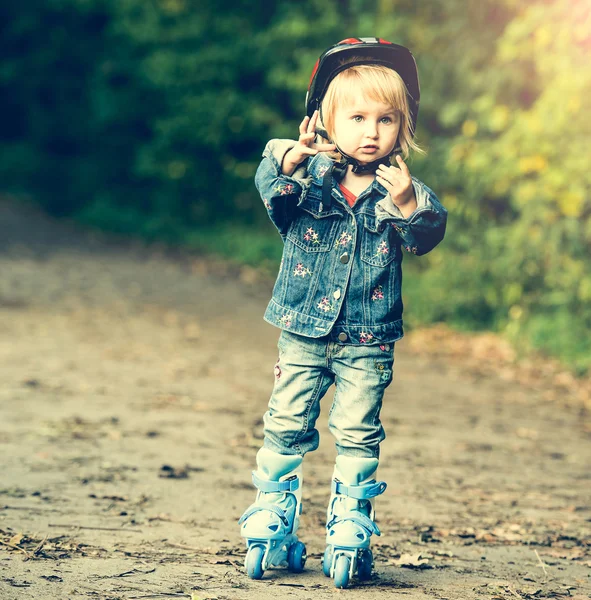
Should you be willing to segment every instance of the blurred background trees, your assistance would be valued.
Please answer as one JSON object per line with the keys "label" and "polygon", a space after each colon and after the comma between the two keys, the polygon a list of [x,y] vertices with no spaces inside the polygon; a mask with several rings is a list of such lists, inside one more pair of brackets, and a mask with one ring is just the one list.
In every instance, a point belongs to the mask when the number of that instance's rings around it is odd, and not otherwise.
{"label": "blurred background trees", "polygon": [[427,2],[404,0],[301,0],[297,3],[245,0],[219,4],[209,0],[30,0],[26,4],[1,0],[0,138],[2,190],[34,200],[53,214],[70,216],[112,231],[215,251],[252,264],[275,265],[282,249],[261,205],[252,180],[263,146],[270,137],[294,137],[303,114],[305,93],[312,67],[321,50],[345,37],[376,35],[410,47],[418,62],[422,92],[417,139],[429,154],[410,161],[410,170],[434,189],[451,213],[446,241],[431,255],[406,260],[405,294],[410,325],[443,321],[460,328],[494,330],[509,336],[521,349],[538,348],[561,358],[581,373],[591,367],[591,152],[591,2],[587,0],[498,0]]}

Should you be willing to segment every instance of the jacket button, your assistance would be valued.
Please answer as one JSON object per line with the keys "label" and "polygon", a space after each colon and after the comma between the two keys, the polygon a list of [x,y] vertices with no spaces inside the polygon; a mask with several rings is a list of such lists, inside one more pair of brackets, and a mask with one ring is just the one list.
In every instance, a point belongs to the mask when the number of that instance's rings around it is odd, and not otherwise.
{"label": "jacket button", "polygon": [[339,341],[343,342],[347,341],[348,337],[346,333],[342,332],[338,334],[338,337]]}
{"label": "jacket button", "polygon": [[346,252],[340,256],[340,259],[339,259],[342,264],[347,264],[349,261],[350,255]]}
{"label": "jacket button", "polygon": [[334,299],[337,300],[340,298],[341,294],[341,293],[340,289],[337,289],[333,294]]}

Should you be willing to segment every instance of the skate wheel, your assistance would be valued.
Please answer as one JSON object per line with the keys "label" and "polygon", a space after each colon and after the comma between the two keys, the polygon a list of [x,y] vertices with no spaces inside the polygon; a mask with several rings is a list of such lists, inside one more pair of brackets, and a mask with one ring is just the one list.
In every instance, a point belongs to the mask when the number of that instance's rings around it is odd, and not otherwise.
{"label": "skate wheel", "polygon": [[357,574],[359,579],[363,581],[371,579],[372,570],[373,562],[373,555],[370,549],[364,549],[359,552],[357,564]]}
{"label": "skate wheel", "polygon": [[326,577],[331,577],[331,569],[333,557],[333,550],[331,546],[328,546],[325,551],[323,559],[323,572]]}
{"label": "skate wheel", "polygon": [[307,558],[305,545],[301,542],[298,542],[290,546],[288,553],[288,569],[293,572],[298,573],[303,571],[305,563]]}
{"label": "skate wheel", "polygon": [[335,587],[341,589],[345,588],[348,586],[350,574],[350,557],[342,554],[337,558],[335,566],[334,575],[334,579]]}
{"label": "skate wheel", "polygon": [[262,565],[265,551],[263,547],[258,545],[256,545],[249,548],[246,556],[245,563],[247,574],[249,578],[257,580],[262,578],[264,571]]}

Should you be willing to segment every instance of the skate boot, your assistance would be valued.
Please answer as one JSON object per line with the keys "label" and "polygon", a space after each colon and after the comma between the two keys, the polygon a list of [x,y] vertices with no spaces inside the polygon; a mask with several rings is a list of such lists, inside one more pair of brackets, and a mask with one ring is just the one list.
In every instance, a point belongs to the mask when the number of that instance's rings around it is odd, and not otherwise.
{"label": "skate boot", "polygon": [[373,565],[373,555],[369,547],[371,534],[381,535],[374,520],[373,498],[383,493],[387,486],[385,482],[377,482],[374,478],[379,459],[337,456],[332,485],[332,493],[327,512],[327,546],[323,560],[323,572],[328,577],[333,577],[336,588],[346,588],[356,572],[360,580],[370,579]]}
{"label": "skate boot", "polygon": [[261,579],[265,570],[274,566],[286,566],[293,572],[303,572],[306,557],[306,547],[296,536],[301,512],[301,471],[302,455],[282,455],[262,447],[257,454],[257,471],[253,471],[253,483],[258,490],[255,502],[247,509],[240,519],[241,535],[246,541],[247,550],[245,565],[248,576],[253,579]]}

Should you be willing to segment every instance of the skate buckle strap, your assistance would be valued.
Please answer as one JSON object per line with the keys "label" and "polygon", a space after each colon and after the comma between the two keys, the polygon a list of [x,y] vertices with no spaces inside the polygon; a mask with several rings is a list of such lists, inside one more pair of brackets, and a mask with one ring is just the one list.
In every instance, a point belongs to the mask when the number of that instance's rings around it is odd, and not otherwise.
{"label": "skate buckle strap", "polygon": [[287,518],[286,511],[280,507],[276,505],[270,503],[260,502],[260,503],[251,505],[240,518],[238,523],[241,524],[249,518],[253,514],[261,511],[262,510],[267,510],[276,514],[285,526],[289,528],[289,519]]}
{"label": "skate buckle strap", "polygon": [[378,527],[369,517],[362,513],[357,511],[352,511],[339,516],[335,515],[331,521],[327,525],[327,529],[331,529],[337,523],[348,521],[352,522],[364,528],[370,535],[375,534],[381,537],[381,533]]}
{"label": "skate buckle strap", "polygon": [[252,480],[254,485],[261,491],[266,493],[283,492],[295,492],[299,487],[300,483],[299,478],[295,475],[283,481],[272,481],[261,479],[254,470],[252,473]]}
{"label": "skate buckle strap", "polygon": [[384,482],[372,482],[365,484],[353,486],[353,485],[348,486],[335,479],[332,483],[332,492],[338,494],[359,500],[363,500],[372,498],[382,494],[386,489],[388,485]]}

